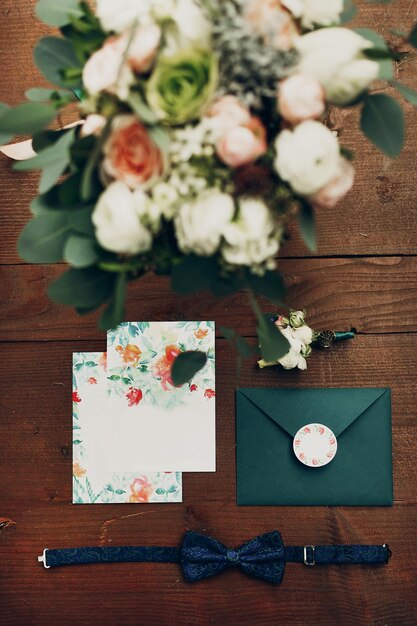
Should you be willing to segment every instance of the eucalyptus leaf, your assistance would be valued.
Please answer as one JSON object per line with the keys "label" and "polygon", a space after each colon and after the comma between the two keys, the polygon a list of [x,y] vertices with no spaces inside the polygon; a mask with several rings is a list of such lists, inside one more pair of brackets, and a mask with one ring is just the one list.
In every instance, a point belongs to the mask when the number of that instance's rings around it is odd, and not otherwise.
{"label": "eucalyptus leaf", "polygon": [[261,350],[262,358],[267,362],[274,362],[288,353],[290,346],[288,341],[267,316],[261,315],[263,316],[258,317],[258,323],[257,332]]}
{"label": "eucalyptus leaf", "polygon": [[95,240],[79,235],[72,234],[66,242],[64,250],[64,260],[74,267],[77,268],[81,268],[90,267],[96,263],[99,256]]}
{"label": "eucalyptus leaf", "polygon": [[62,99],[75,100],[74,94],[69,90],[60,90],[44,88],[31,88],[26,91],[25,95],[28,100],[32,102],[37,102],[44,103],[52,101],[56,99]]}
{"label": "eucalyptus leaf", "polygon": [[73,87],[81,86],[81,82],[78,78],[72,82],[64,79],[64,70],[68,68],[81,68],[80,63],[75,54],[72,43],[66,39],[50,36],[46,36],[40,40],[34,50],[34,57],[36,65],[45,78],[49,81],[61,87],[66,87],[70,85]]}
{"label": "eucalyptus leaf", "polygon": [[42,21],[50,26],[61,27],[71,23],[71,19],[82,17],[83,13],[78,0],[39,0],[35,8],[36,16]]}
{"label": "eucalyptus leaf", "polygon": [[[14,133],[8,132],[0,132],[0,145],[6,143],[12,139],[14,135]],[[0,102],[0,117],[10,110],[10,106],[2,102]]]}
{"label": "eucalyptus leaf", "polygon": [[95,268],[88,268],[86,269],[70,269],[62,275],[49,286],[48,293],[49,297],[54,301],[61,304],[73,306],[79,308],[92,310],[108,300],[112,293],[114,282],[114,276],[108,273]]}
{"label": "eucalyptus leaf", "polygon": [[277,272],[269,271],[262,276],[258,276],[248,272],[247,281],[249,286],[254,292],[267,298],[277,304],[281,304],[285,293],[282,278]]}
{"label": "eucalyptus leaf", "polygon": [[404,115],[401,107],[396,100],[385,94],[372,94],[365,97],[361,115],[361,127],[363,132],[374,145],[390,157],[394,158],[399,155],[403,146],[405,128]]}
{"label": "eucalyptus leaf", "polygon": [[127,283],[127,273],[123,273],[118,275],[116,279],[113,298],[107,307],[103,312],[101,316],[99,325],[101,329],[105,331],[116,328],[123,320],[125,311],[125,303]]}
{"label": "eucalyptus leaf", "polygon": [[18,251],[20,255],[24,260],[34,263],[53,263],[61,261],[63,257],[63,249],[66,241],[70,233],[70,229],[65,215],[57,213],[51,213],[49,214],[40,214],[30,221],[25,227],[19,238],[18,245]]}
{"label": "eucalyptus leaf", "polygon": [[[354,29],[357,33],[374,44],[374,47],[369,49],[369,55],[371,58],[374,53],[374,59],[379,65],[379,78],[386,80],[390,80],[393,76],[393,64],[391,52],[384,38],[376,32],[371,29],[365,28]],[[364,50],[365,56],[368,51]],[[375,52],[380,54],[375,56]]]}
{"label": "eucalyptus leaf", "polygon": [[141,120],[146,124],[154,125],[158,122],[158,118],[155,113],[151,110],[140,93],[136,92],[131,93],[128,99],[128,103]]}
{"label": "eucalyptus leaf", "polygon": [[315,223],[314,212],[311,206],[307,202],[303,201],[300,206],[300,209],[297,215],[298,222],[300,230],[303,240],[307,247],[311,252],[316,252],[317,248]]}
{"label": "eucalyptus leaf", "polygon": [[357,12],[357,8],[354,3],[350,0],[344,0],[344,6],[343,11],[340,16],[340,23],[343,24],[352,20],[355,16]]}
{"label": "eucalyptus leaf", "polygon": [[77,233],[91,237],[93,237],[95,233],[95,229],[93,224],[91,218],[93,207],[91,206],[87,206],[82,208],[68,211],[68,222],[73,230]]}
{"label": "eucalyptus leaf", "polygon": [[56,116],[56,108],[50,105],[37,102],[27,102],[5,111],[0,117],[0,132],[19,134],[32,134],[46,127]]}
{"label": "eucalyptus leaf", "polygon": [[408,102],[413,105],[417,107],[417,92],[409,87],[395,80],[392,80],[391,83]]}
{"label": "eucalyptus leaf", "polygon": [[171,278],[171,283],[174,290],[178,293],[184,295],[190,294],[205,289],[209,289],[212,281],[218,270],[216,262],[214,258],[200,257],[196,255],[189,255],[184,258],[182,262],[173,267]]}
{"label": "eucalyptus leaf", "polygon": [[207,361],[207,355],[200,351],[187,351],[179,354],[174,361],[171,372],[172,380],[175,386],[179,386],[188,382],[192,379],[194,375],[204,367]]}

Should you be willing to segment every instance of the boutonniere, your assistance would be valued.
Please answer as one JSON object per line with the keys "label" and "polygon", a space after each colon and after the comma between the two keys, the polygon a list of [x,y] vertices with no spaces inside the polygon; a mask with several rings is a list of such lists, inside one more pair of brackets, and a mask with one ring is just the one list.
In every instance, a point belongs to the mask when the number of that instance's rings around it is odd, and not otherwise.
{"label": "boutonniere", "polygon": [[337,332],[325,330],[321,331],[314,330],[305,322],[306,310],[291,310],[289,316],[277,315],[271,317],[271,321],[280,332],[287,340],[289,344],[288,352],[276,361],[266,361],[262,359],[258,361],[260,369],[276,365],[280,365],[286,370],[297,368],[301,370],[307,369],[307,360],[313,352],[313,348],[329,348],[336,341],[344,340],[353,338],[357,332],[353,329],[345,332]]}

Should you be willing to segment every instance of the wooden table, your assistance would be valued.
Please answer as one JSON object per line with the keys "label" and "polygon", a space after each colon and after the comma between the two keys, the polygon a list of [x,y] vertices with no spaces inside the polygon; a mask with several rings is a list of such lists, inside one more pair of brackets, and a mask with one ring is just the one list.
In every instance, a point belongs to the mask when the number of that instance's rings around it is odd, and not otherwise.
{"label": "wooden table", "polygon": [[[269,625],[417,625],[416,464],[417,423],[416,404],[417,305],[416,116],[407,103],[408,141],[401,157],[393,163],[385,159],[361,137],[355,110],[332,113],[333,127],[343,126],[342,142],[356,151],[357,182],[354,190],[336,211],[318,211],[319,253],[309,257],[295,230],[279,264],[289,286],[288,303],[295,307],[307,306],[313,328],[358,329],[358,338],[327,353],[319,352],[310,359],[307,372],[258,371],[251,361],[243,366],[240,383],[247,386],[388,386],[392,388],[395,501],[394,508],[326,507],[236,507],[235,498],[234,390],[236,383],[235,356],[223,337],[218,336],[217,473],[184,475],[184,504],[172,505],[100,505],[78,506],[71,505],[71,352],[104,350],[106,336],[96,330],[96,316],[82,318],[49,302],[44,292],[48,282],[63,270],[62,266],[33,266],[22,263],[16,252],[16,237],[29,217],[28,204],[36,189],[36,177],[29,174],[12,175],[10,162],[1,158],[1,225],[0,386],[0,626],[92,625]],[[43,570],[35,558],[45,548],[87,545],[178,545],[185,529],[204,531],[231,545],[277,527],[288,544],[354,542],[390,544],[394,555],[388,567],[307,568],[299,565],[288,565],[284,583],[277,589],[233,571],[197,585],[185,585],[176,564],[123,564]],[[171,294],[166,281],[149,278],[131,287],[127,318],[137,320],[180,319],[215,319],[219,325],[233,325],[247,336],[253,336],[255,323],[243,293],[219,301],[206,294],[183,299]],[[1,100],[17,104],[26,89],[40,82],[31,60],[31,49],[43,29],[32,19],[33,0],[1,0]],[[390,28],[409,30],[416,15],[417,3],[399,0],[391,5],[362,5],[356,22],[388,34]],[[416,71],[416,59],[411,57],[397,67],[398,77],[412,87]]]}

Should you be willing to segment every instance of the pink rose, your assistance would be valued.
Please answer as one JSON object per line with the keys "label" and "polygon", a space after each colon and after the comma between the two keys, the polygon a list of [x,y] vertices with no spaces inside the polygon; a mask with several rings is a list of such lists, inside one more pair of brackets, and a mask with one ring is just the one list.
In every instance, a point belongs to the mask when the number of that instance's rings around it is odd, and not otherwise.
{"label": "pink rose", "polygon": [[[127,57],[128,63],[135,72],[140,73],[147,72],[151,67],[158,51],[161,39],[161,30],[156,24],[150,23],[139,26],[129,46]],[[130,39],[126,34],[126,48]]]}
{"label": "pink rose", "polygon": [[322,85],[314,77],[299,73],[292,76],[282,81],[279,86],[278,95],[278,111],[285,120],[291,124],[295,125],[305,120],[315,119],[321,116],[325,110],[325,94]]}
{"label": "pink rose", "polygon": [[291,13],[285,8],[279,0],[248,0],[245,7],[244,18],[254,33],[262,37],[267,45],[276,49],[285,50],[289,50],[294,47],[295,41],[299,34],[296,24],[292,17]]}
{"label": "pink rose", "polygon": [[217,143],[216,150],[219,157],[224,163],[230,167],[235,168],[251,163],[267,151],[266,133],[265,129],[261,121],[255,117],[251,117],[248,124],[244,126],[239,126],[231,129],[226,132]]}
{"label": "pink rose", "polygon": [[129,88],[133,81],[134,77],[130,69],[124,62],[124,56],[126,48],[126,44],[122,38],[118,37],[111,37],[104,43],[103,47],[96,51],[88,60],[84,67],[83,74],[83,82],[86,89],[91,95],[96,95],[103,91],[117,95],[121,100],[126,100],[129,93]]}
{"label": "pink rose", "polygon": [[112,126],[112,132],[104,147],[104,159],[102,163],[102,172],[105,183],[109,180],[118,180],[123,182],[132,189],[148,184],[163,173],[163,155],[157,146],[148,134],[146,128],[132,115],[118,115],[114,120]]}
{"label": "pink rose", "polygon": [[207,115],[218,120],[220,128],[224,131],[239,126],[244,126],[250,123],[251,116],[249,110],[235,97],[230,95],[226,95],[217,100],[210,108]]}
{"label": "pink rose", "polygon": [[331,209],[335,207],[340,200],[346,195],[353,185],[354,179],[354,169],[351,163],[343,157],[340,156],[338,170],[335,177],[326,185],[320,189],[313,195],[309,199],[313,205],[327,209]]}

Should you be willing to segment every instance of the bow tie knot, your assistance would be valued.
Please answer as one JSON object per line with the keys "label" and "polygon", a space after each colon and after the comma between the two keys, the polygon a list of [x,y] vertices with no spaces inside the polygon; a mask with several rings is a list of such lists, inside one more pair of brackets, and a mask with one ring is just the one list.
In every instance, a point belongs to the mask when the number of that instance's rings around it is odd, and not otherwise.
{"label": "bow tie knot", "polygon": [[185,535],[181,550],[181,559],[184,576],[187,582],[194,582],[217,574],[230,567],[237,567],[250,576],[278,584],[282,581],[285,565],[285,551],[280,534],[276,531],[259,536],[237,548],[228,548],[217,540],[193,531],[189,531]]}

